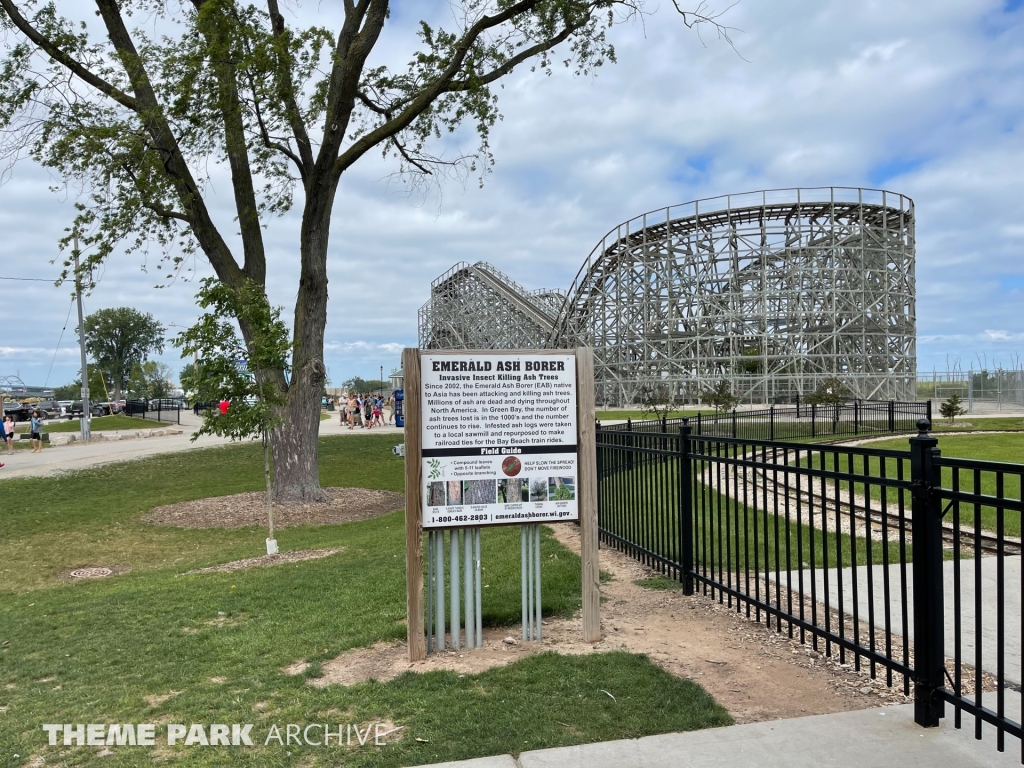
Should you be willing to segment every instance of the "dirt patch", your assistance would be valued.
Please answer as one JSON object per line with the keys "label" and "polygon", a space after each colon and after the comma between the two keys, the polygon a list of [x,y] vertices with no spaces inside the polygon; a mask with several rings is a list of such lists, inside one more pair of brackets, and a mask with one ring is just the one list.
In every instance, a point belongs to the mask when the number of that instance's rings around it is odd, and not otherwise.
{"label": "dirt patch", "polygon": [[[647,589],[632,582],[654,576],[651,570],[619,552],[601,547],[601,568],[612,574],[615,580],[602,584],[602,641],[592,644],[581,642],[581,618],[544,620],[542,643],[522,643],[520,626],[484,629],[483,649],[437,652],[421,662],[409,663],[405,643],[379,643],[368,648],[352,649],[321,665],[322,675],[308,680],[312,686],[351,685],[371,679],[387,681],[409,670],[420,672],[442,669],[468,675],[508,664],[538,652],[553,651],[564,654],[585,654],[620,649],[644,654],[671,674],[699,682],[741,723],[843,711],[907,702],[901,691],[892,689],[801,644],[701,595],[686,597],[679,590]],[[579,553],[579,530],[573,525],[552,526],[559,541]],[[284,670],[289,674],[302,674],[309,666],[300,660]]]}
{"label": "dirt patch", "polygon": [[[324,488],[330,500],[324,504],[274,503],[275,527],[282,528],[303,525],[331,525],[375,518],[404,507],[404,495],[391,491],[356,488]],[[157,507],[140,519],[152,524],[189,528],[233,528],[265,525],[267,517],[266,496],[261,491],[202,499]]]}
{"label": "dirt patch", "polygon": [[215,566],[189,571],[181,575],[221,572],[231,572],[254,567],[265,567],[322,558],[341,552],[344,548],[300,550],[261,556],[234,561]]}
{"label": "dirt patch", "polygon": [[155,708],[167,701],[179,695],[183,691],[174,691],[172,690],[165,694],[156,694],[143,697],[150,708]]}

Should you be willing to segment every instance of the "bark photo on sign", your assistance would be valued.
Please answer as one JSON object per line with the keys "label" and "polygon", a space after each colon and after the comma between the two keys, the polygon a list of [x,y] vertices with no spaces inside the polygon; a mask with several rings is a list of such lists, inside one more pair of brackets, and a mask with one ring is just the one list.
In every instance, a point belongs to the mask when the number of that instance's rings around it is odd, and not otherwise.
{"label": "bark photo on sign", "polygon": [[494,504],[496,497],[496,481],[492,479],[484,480],[472,480],[464,482],[464,490],[463,494],[464,504]]}
{"label": "bark photo on sign", "polygon": [[427,496],[427,504],[431,506],[445,506],[446,498],[444,482],[438,481],[428,483]]}
{"label": "bark photo on sign", "polygon": [[528,501],[528,481],[521,478],[502,479],[498,485],[498,502],[508,504]]}
{"label": "bark photo on sign", "polygon": [[461,481],[447,481],[447,506],[459,506],[463,504],[463,490]]}

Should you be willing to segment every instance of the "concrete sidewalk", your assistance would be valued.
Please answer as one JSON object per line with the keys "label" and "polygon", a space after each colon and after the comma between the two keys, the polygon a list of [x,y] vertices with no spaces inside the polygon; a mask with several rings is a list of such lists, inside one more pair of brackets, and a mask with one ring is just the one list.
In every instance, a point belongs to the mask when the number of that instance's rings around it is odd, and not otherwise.
{"label": "concrete sidewalk", "polygon": [[964,715],[963,730],[953,728],[952,708],[947,705],[946,718],[938,729],[924,729],[913,724],[913,704],[793,719],[755,723],[698,731],[525,752],[517,760],[507,755],[433,765],[466,768],[750,768],[999,768],[1021,765],[1021,744],[1017,739],[1006,737],[1006,753],[997,752],[994,728],[985,727],[983,741],[975,741],[973,720]]}
{"label": "concrete sidewalk", "polygon": [[[963,663],[974,664],[976,651],[976,611],[981,612],[982,668],[994,675],[998,674],[998,559],[993,556],[980,557],[981,585],[980,606],[975,599],[975,564],[973,560],[943,561],[944,609],[944,641],[946,657],[953,657],[956,640],[954,570],[959,563],[961,584],[960,593],[961,649]],[[834,569],[815,569],[813,580],[818,603],[823,606],[827,587],[830,607],[853,617],[855,605],[859,620],[867,623],[872,607],[876,628],[884,628],[887,609],[893,633],[902,636],[902,603],[903,587],[901,566],[870,565],[870,575],[873,587],[870,597],[868,587],[869,567],[846,568],[841,571],[843,590],[840,603],[838,571]],[[1006,556],[1003,561],[1004,619],[1004,675],[1008,682],[1020,684],[1022,680],[1021,662],[1022,636],[1021,556]],[[802,576],[805,596],[811,595],[812,576],[809,569],[802,572],[781,572],[782,583],[796,590]],[[909,564],[906,568],[907,634],[913,640],[913,572]],[[884,585],[887,574],[890,586],[888,607],[885,598]],[[768,580],[775,582],[775,574],[771,573]],[[854,576],[856,576],[856,601],[854,587]]]}
{"label": "concrete sidewalk", "polygon": [[[88,444],[77,442],[64,446],[48,447],[38,454],[27,451],[17,451],[14,456],[0,455],[0,461],[6,465],[0,471],[0,481],[17,478],[51,476],[63,472],[80,470],[111,463],[124,462],[156,455],[227,445],[231,440],[214,436],[203,436],[192,443],[191,436],[201,421],[190,411],[181,413],[181,425],[169,425],[183,430],[182,434],[147,438],[143,440],[99,441]],[[320,421],[319,435],[402,434],[404,430],[393,426],[377,427],[369,430],[358,428],[352,431],[338,424],[337,415],[331,419]]]}

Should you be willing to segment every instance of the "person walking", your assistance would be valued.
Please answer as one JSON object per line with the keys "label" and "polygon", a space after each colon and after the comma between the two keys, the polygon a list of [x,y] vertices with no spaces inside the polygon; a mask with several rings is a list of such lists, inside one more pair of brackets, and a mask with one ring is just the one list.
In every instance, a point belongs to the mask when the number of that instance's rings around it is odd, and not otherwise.
{"label": "person walking", "polygon": [[389,396],[387,401],[387,405],[389,410],[388,424],[393,424],[395,412],[395,397],[393,391]]}
{"label": "person walking", "polygon": [[2,430],[5,436],[4,439],[7,445],[8,455],[13,455],[13,443],[15,431],[15,422],[13,418],[10,414],[7,414],[3,420]]}
{"label": "person walking", "polygon": [[[7,431],[7,419],[3,419],[0,423],[0,443],[5,442],[10,446],[10,441],[8,437],[9,433]],[[5,465],[0,461],[0,469]],[[9,454],[14,452],[9,448]]]}
{"label": "person walking", "polygon": [[32,446],[32,452],[37,453],[41,452],[42,444],[42,439],[43,419],[40,411],[36,408],[32,413],[30,421],[30,443]]}
{"label": "person walking", "polygon": [[346,412],[349,424],[349,430],[353,430],[355,425],[355,416],[358,407],[356,395],[353,393],[349,395],[346,407]]}

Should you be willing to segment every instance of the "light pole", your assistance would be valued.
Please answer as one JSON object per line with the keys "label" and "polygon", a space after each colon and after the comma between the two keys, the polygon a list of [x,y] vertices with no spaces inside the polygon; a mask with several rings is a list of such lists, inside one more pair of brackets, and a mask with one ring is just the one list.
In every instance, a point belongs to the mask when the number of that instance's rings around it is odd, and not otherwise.
{"label": "light pole", "polygon": [[90,406],[88,380],[88,371],[85,338],[82,298],[82,288],[80,276],[79,251],[78,240],[76,231],[73,244],[74,249],[75,279],[80,349],[82,377],[81,397],[82,396],[81,438],[83,442],[87,442],[91,439],[90,422],[91,410]]}
{"label": "light pole", "polygon": [[380,369],[380,381],[379,386],[378,397],[382,397],[383,383],[383,367],[381,364]]}

